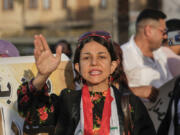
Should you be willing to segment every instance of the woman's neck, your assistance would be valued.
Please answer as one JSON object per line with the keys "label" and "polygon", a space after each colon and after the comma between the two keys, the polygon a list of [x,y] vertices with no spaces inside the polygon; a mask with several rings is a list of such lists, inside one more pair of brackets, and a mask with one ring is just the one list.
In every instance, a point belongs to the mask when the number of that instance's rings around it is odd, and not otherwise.
{"label": "woman's neck", "polygon": [[109,84],[108,83],[98,84],[93,84],[87,83],[87,85],[89,89],[89,91],[98,92],[100,92],[107,91],[109,87]]}

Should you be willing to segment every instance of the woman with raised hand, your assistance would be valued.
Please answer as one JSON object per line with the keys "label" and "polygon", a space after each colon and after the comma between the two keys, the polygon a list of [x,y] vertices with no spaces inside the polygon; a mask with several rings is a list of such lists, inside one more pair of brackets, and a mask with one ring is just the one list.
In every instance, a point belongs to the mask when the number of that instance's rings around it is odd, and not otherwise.
{"label": "woman with raised hand", "polygon": [[[112,85],[114,80],[118,75],[122,77],[124,71],[119,70],[116,55],[113,48],[110,34],[103,31],[94,31],[92,32],[88,32],[80,36],[74,58],[74,66],[77,73],[75,80],[83,83],[83,88],[79,91],[64,89],[59,96],[54,94],[49,95],[47,89],[46,81],[52,72],[56,69],[60,62],[61,52],[62,48],[58,47],[56,51],[56,57],[52,54],[45,39],[42,35],[35,37],[34,45],[35,45],[34,55],[38,72],[37,76],[29,82],[23,83],[18,89],[18,108],[21,115],[26,118],[25,121],[24,130],[28,133],[35,133],[46,132],[51,127],[55,127],[54,134],[57,135],[130,135],[155,135],[155,129],[145,107],[142,103],[139,98],[133,95],[129,94],[128,107],[122,106],[122,99],[124,96],[122,91],[127,88],[123,81],[123,86],[118,90]],[[129,114],[125,113],[124,108],[129,112]],[[130,121],[126,121],[127,115]]]}

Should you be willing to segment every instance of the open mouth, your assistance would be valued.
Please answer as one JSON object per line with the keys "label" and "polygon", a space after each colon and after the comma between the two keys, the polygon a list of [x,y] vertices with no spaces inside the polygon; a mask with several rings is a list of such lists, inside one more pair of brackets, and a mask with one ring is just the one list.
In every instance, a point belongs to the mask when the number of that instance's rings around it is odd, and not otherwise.
{"label": "open mouth", "polygon": [[98,70],[97,70],[93,70],[88,73],[93,76],[99,75],[103,72]]}

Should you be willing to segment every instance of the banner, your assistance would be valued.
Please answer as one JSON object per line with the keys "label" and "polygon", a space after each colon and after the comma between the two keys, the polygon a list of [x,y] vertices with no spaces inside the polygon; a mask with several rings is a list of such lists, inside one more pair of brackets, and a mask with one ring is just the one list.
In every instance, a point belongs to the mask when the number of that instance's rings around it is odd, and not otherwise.
{"label": "banner", "polygon": [[[23,133],[22,129],[24,120],[18,115],[17,108],[17,89],[19,85],[26,81],[28,81],[32,79],[32,78],[36,76],[37,70],[34,61],[34,57],[32,56],[24,56],[20,57],[16,57],[2,58],[0,60],[0,135],[22,135]],[[47,81],[48,86],[49,90],[49,93],[54,93],[58,95],[59,95],[62,89],[67,88],[74,89],[74,85],[73,81],[74,77],[72,66],[72,64],[66,56],[62,54],[61,58],[61,62],[56,71],[53,72]]]}
{"label": "banner", "polygon": [[159,88],[159,95],[157,99],[154,103],[146,101],[147,100],[142,100],[144,103],[152,120],[156,130],[156,132],[161,122],[165,116],[167,111],[170,99],[172,97],[172,93],[174,86],[176,78],[175,78],[169,81]]}

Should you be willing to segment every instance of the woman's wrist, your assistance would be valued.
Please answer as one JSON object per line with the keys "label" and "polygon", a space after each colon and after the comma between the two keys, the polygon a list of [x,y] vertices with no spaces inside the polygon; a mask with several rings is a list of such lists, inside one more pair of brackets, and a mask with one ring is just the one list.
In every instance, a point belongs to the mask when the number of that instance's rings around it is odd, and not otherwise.
{"label": "woman's wrist", "polygon": [[47,79],[48,79],[49,76],[43,75],[42,75],[38,73],[36,77],[33,79],[32,84],[37,90],[41,90],[45,84]]}

